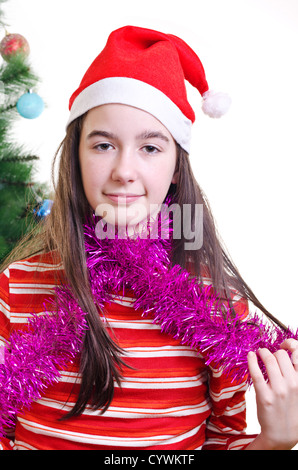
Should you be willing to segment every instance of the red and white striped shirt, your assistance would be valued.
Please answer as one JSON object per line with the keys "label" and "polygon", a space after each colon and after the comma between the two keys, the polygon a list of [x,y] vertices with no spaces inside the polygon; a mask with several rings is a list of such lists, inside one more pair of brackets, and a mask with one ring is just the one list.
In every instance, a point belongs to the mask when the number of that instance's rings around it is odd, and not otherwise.
{"label": "red and white striped shirt", "polygon": [[[130,367],[124,368],[121,388],[115,383],[115,393],[111,404],[104,414],[87,407],[81,416],[62,421],[58,420],[75,404],[80,384],[78,370],[79,360],[67,370],[62,371],[59,382],[48,388],[42,398],[33,403],[31,407],[18,415],[14,435],[2,440],[2,448],[21,450],[89,449],[100,450],[155,450],[236,449],[244,449],[256,436],[245,436],[245,399],[246,383],[234,384],[218,370],[206,366],[202,355],[162,332],[159,326],[133,308],[134,298],[127,296],[115,297],[106,310],[107,328],[112,337],[126,352],[125,362]],[[50,254],[36,256],[24,261],[13,263],[0,277],[0,344],[9,339],[11,330],[26,328],[27,320],[32,312],[42,312],[44,301],[51,297],[56,284],[57,271],[62,269],[61,265],[57,265]]]}

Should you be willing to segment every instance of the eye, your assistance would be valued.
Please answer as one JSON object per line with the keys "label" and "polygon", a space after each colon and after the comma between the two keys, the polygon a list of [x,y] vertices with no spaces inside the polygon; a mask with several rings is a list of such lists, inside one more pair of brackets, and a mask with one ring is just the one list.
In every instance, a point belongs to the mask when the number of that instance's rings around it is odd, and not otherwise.
{"label": "eye", "polygon": [[153,145],[147,145],[143,147],[143,151],[144,149],[145,153],[150,154],[155,154],[161,151],[156,147]]}
{"label": "eye", "polygon": [[93,148],[101,152],[105,152],[112,149],[114,147],[111,144],[103,142],[103,143],[96,144]]}

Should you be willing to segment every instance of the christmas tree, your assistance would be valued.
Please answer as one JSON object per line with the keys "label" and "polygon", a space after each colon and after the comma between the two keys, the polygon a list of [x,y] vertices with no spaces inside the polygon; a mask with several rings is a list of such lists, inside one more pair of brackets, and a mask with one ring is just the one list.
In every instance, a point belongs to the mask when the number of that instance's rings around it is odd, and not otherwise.
{"label": "christmas tree", "polygon": [[2,63],[0,67],[0,263],[9,253],[24,234],[25,235],[37,221],[36,208],[43,199],[44,188],[33,182],[33,176],[38,156],[30,154],[21,144],[14,141],[12,134],[12,126],[16,119],[26,118],[31,119],[36,118],[43,111],[43,100],[31,90],[37,85],[38,79],[29,66],[28,57],[30,48],[26,39],[19,34],[8,34],[3,19],[2,4],[7,0],[0,0],[0,25],[6,34],[0,43],[0,53],[2,57]]}

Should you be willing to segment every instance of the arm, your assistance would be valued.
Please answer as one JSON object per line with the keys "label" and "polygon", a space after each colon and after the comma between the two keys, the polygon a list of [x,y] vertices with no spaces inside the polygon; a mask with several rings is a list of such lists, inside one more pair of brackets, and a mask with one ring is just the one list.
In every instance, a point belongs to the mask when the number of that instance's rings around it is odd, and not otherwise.
{"label": "arm", "polygon": [[[3,349],[6,341],[9,337],[10,333],[10,312],[9,289],[9,272],[7,269],[5,272],[0,274],[0,364],[4,361],[3,353]],[[8,437],[2,437],[0,432],[0,450],[12,450],[13,444],[12,440]],[[1,418],[1,406],[0,408],[0,420]],[[9,435],[14,431],[11,429]],[[1,425],[0,430],[1,432]]]}
{"label": "arm", "polygon": [[[251,444],[245,450],[288,450],[293,448],[298,442],[298,342],[292,339],[288,339],[282,343],[280,350],[273,354],[266,349],[261,349],[258,353],[266,368],[269,380],[267,384],[258,365],[257,355],[251,351],[248,356],[248,364],[256,395],[258,419],[261,427],[261,432]],[[288,351],[292,353],[292,358],[289,357]]]}
{"label": "arm", "polygon": [[2,438],[0,441],[0,451],[3,450],[13,450],[13,442],[7,438]]}
{"label": "arm", "polygon": [[[212,407],[212,411],[206,427],[206,441],[202,449],[211,450],[243,450],[256,438],[256,434],[250,435],[246,434],[246,429],[247,425],[246,418],[246,402],[245,397],[248,385],[245,377],[240,383],[233,380],[233,377],[225,373],[223,369],[218,369],[216,364],[209,364],[209,391]],[[245,319],[249,313],[248,302],[239,296],[237,292],[231,290],[231,295],[235,311],[241,318]]]}
{"label": "arm", "polygon": [[212,411],[206,426],[206,440],[203,447],[204,450],[241,450],[246,448],[256,437],[256,435],[247,435],[245,431],[246,429],[246,407],[245,396],[248,385],[246,381],[239,383],[234,382],[223,370],[210,367],[209,384],[209,393],[212,406]]}

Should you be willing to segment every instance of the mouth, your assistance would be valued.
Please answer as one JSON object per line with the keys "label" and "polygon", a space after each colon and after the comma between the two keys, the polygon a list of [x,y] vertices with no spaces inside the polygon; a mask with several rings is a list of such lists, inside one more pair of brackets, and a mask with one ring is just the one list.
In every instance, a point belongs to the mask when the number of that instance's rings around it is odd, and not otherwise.
{"label": "mouth", "polygon": [[118,204],[128,204],[132,203],[136,201],[144,195],[142,193],[142,195],[126,193],[124,194],[118,193],[120,194],[114,193],[109,193],[111,194],[106,194],[104,195],[112,201],[117,203]]}

